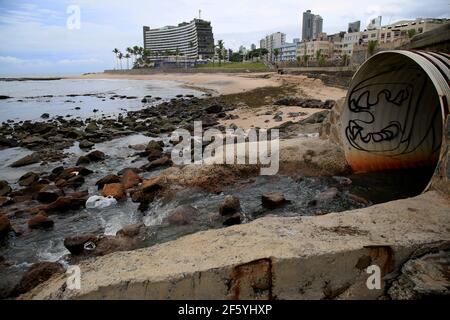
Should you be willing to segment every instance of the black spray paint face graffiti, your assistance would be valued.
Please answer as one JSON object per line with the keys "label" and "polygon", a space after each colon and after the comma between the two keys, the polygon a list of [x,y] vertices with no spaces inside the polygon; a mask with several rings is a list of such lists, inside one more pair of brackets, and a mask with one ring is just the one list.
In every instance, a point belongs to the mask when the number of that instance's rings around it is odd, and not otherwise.
{"label": "black spray paint face graffiti", "polygon": [[[413,153],[420,148],[429,152],[437,152],[440,147],[440,132],[441,128],[438,124],[440,114],[439,105],[434,87],[426,74],[416,67],[405,65],[401,66],[389,67],[387,71],[378,73],[356,84],[349,93],[347,103],[350,113],[345,133],[349,143],[354,149],[371,153],[377,153],[392,157]],[[409,78],[401,77],[402,74],[413,74]],[[427,111],[423,112],[425,107]]]}

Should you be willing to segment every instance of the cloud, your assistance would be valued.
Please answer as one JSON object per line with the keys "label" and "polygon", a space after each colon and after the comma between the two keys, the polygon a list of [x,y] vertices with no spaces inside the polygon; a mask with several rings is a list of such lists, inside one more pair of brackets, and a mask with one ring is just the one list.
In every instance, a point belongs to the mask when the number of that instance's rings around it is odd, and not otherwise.
{"label": "cloud", "polygon": [[[5,67],[6,59],[22,59],[22,63],[9,62],[11,66],[21,66],[26,65],[30,68],[35,64],[55,72],[75,69],[78,64],[80,72],[102,70],[114,66],[114,57],[111,51],[116,47],[122,50],[129,46],[142,44],[142,26],[158,27],[177,24],[198,16],[198,10],[202,9],[202,18],[212,21],[215,39],[223,39],[228,46],[235,50],[242,44],[248,46],[252,43],[258,44],[260,39],[267,33],[278,31],[286,32],[288,41],[300,36],[302,11],[310,9],[324,18],[324,32],[331,33],[346,30],[349,21],[361,20],[363,27],[374,12],[370,10],[374,5],[374,1],[334,0],[312,1],[300,0],[243,0],[228,3],[218,0],[173,0],[169,1],[151,0],[136,0],[125,2],[121,0],[42,0],[36,2],[17,0],[12,2],[0,1],[0,54],[3,58],[0,69],[0,73],[13,70]],[[419,17],[450,17],[448,0],[413,1],[409,0],[378,0],[376,4],[383,19],[383,24],[403,19],[409,19]],[[66,20],[69,16],[66,11],[67,7],[74,4],[79,5],[81,12],[81,30],[69,30],[66,26]],[[93,70],[86,70],[92,66]]]}

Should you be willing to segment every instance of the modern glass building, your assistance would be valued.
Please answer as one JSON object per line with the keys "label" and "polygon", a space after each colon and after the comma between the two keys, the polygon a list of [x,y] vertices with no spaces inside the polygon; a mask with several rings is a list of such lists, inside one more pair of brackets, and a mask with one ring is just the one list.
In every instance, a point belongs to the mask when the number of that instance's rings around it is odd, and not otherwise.
{"label": "modern glass building", "polygon": [[188,23],[186,22],[181,23],[177,26],[168,26],[156,29],[151,29],[147,26],[143,27],[144,48],[150,51],[152,55],[162,56],[172,55],[178,50],[181,57],[186,57],[190,59],[206,59],[214,57],[214,40],[211,23],[200,19],[195,19]]}

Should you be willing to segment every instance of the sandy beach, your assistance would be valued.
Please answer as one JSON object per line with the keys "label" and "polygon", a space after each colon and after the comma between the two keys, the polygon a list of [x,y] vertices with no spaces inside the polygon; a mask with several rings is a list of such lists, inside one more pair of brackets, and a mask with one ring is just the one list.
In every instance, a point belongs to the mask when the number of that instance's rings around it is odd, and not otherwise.
{"label": "sandy beach", "polygon": [[212,74],[206,73],[189,74],[179,73],[166,73],[147,75],[114,74],[102,73],[97,73],[95,74],[89,74],[73,78],[74,79],[115,79],[138,80],[158,80],[175,81],[183,83],[186,87],[195,88],[217,94],[232,94],[252,90],[259,87],[278,86],[280,85],[280,81],[276,78],[271,77],[270,74],[265,73],[251,74],[234,74],[216,73]]}
{"label": "sandy beach", "polygon": [[[193,74],[177,73],[166,73],[146,75],[117,74],[105,73],[97,73],[95,74],[89,74],[78,77],[75,79],[113,79],[136,80],[151,80],[174,81],[182,83],[184,87],[195,89],[219,95],[224,95],[235,94],[250,91],[258,88],[288,86],[293,87],[291,95],[301,97],[322,100],[332,99],[337,101],[344,98],[346,94],[346,90],[325,85],[321,80],[309,78],[302,75],[280,75],[273,73],[236,74],[222,73],[197,73]],[[247,129],[256,127],[263,128],[271,128],[276,127],[288,121],[299,121],[319,111],[316,109],[312,109],[297,107],[288,107],[276,106],[269,104],[255,108],[250,108],[244,105],[229,113],[235,115],[239,115],[239,119],[231,120],[224,120],[220,121],[222,125],[228,126],[234,124],[239,127]],[[278,122],[273,119],[273,115],[265,114],[269,112],[281,112],[287,116],[283,117],[283,121]],[[294,115],[297,113],[301,115]]]}

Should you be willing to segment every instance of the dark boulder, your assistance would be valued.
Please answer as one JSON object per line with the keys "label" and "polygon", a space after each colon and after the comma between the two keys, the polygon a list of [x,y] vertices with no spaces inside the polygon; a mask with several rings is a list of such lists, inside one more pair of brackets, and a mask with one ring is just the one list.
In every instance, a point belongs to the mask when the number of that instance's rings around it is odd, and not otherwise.
{"label": "dark boulder", "polygon": [[31,186],[33,183],[38,182],[40,177],[39,174],[33,172],[29,172],[19,178],[18,183],[20,186],[25,187]]}
{"label": "dark boulder", "polygon": [[36,215],[28,221],[28,227],[31,229],[49,229],[53,227],[54,225],[54,221],[50,219],[42,212]]}
{"label": "dark boulder", "polygon": [[100,151],[96,150],[88,154],[87,157],[91,160],[89,161],[95,162],[99,162],[105,160],[106,157],[104,153]]}
{"label": "dark boulder", "polygon": [[262,195],[262,203],[263,207],[270,209],[275,209],[283,206],[290,203],[290,201],[286,200],[283,194],[275,192],[270,192],[272,193],[266,193]]}
{"label": "dark boulder", "polygon": [[3,180],[1,180],[0,183],[0,196],[5,196],[9,194],[12,190],[12,189],[9,185],[7,181]]}
{"label": "dark boulder", "polygon": [[167,221],[169,224],[178,226],[183,225],[188,225],[193,223],[199,215],[199,210],[189,205],[184,205],[178,207],[171,213],[167,219]]}
{"label": "dark boulder", "polygon": [[17,296],[25,293],[31,290],[36,287],[40,284],[46,281],[56,274],[63,274],[65,271],[64,267],[60,264],[55,262],[38,262],[31,266],[24,275],[13,291],[13,296]]}
{"label": "dark boulder", "polygon": [[7,216],[1,213],[0,214],[0,239],[4,238],[12,229],[10,222]]}
{"label": "dark boulder", "polygon": [[95,185],[98,187],[98,191],[99,190],[103,189],[104,185],[108,184],[119,183],[121,182],[121,178],[119,176],[112,174],[109,175],[97,181]]}
{"label": "dark boulder", "polygon": [[41,161],[39,154],[35,152],[35,153],[32,154],[24,157],[16,161],[12,164],[11,163],[11,167],[16,168],[26,166],[32,164],[37,163]]}

